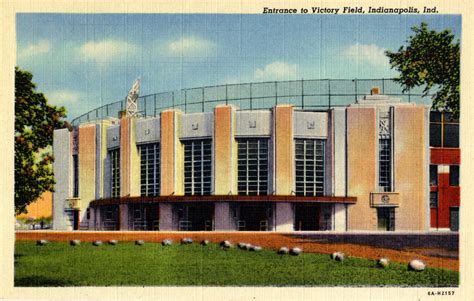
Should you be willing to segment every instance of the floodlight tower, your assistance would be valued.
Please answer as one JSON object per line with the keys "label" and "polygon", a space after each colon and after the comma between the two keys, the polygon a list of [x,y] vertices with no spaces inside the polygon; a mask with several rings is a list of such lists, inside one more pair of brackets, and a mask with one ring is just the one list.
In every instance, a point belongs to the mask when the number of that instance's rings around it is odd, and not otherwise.
{"label": "floodlight tower", "polygon": [[138,99],[140,87],[140,78],[137,78],[128,93],[127,97],[126,98],[126,116],[128,117],[137,116],[138,114]]}

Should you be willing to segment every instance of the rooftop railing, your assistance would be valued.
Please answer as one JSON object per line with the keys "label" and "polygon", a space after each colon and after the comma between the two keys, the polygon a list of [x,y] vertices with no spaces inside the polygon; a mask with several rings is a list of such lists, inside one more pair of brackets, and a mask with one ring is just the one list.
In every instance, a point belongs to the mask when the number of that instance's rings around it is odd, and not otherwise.
{"label": "rooftop railing", "polygon": [[[400,84],[391,79],[381,79],[327,79],[280,81],[230,84],[192,88],[140,96],[138,100],[138,107],[140,116],[149,117],[156,117],[162,111],[168,109],[178,109],[186,113],[211,112],[216,105],[223,104],[232,104],[243,110],[267,109],[279,104],[291,104],[297,108],[308,110],[325,110],[335,107],[346,106],[356,102],[364,96],[370,94],[370,90],[374,87],[378,87],[381,94],[398,98],[405,102],[413,102],[427,105],[431,105],[431,95],[424,96],[421,87],[404,93]],[[92,110],[72,120],[72,125],[76,126],[82,123],[112,117],[118,117],[119,112],[125,110],[125,99],[107,104]]]}

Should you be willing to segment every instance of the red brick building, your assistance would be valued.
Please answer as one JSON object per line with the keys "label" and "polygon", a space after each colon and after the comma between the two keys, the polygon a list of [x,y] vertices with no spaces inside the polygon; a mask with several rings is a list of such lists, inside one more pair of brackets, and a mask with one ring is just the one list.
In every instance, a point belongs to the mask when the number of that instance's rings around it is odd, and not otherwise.
{"label": "red brick building", "polygon": [[459,120],[452,118],[451,114],[444,112],[431,112],[430,115],[430,219],[431,230],[446,230],[459,231],[459,225],[460,189],[459,183],[460,171],[459,124]]}

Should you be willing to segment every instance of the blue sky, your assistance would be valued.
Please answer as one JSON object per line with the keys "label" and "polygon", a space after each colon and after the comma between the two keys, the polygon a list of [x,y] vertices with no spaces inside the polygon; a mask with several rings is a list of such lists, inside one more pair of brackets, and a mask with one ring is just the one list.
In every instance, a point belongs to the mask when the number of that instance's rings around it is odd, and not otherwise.
{"label": "blue sky", "polygon": [[396,50],[403,45],[411,33],[410,28],[424,21],[432,28],[438,30],[449,28],[459,37],[461,33],[461,17],[456,15],[291,15],[186,14],[17,14],[17,65],[21,68],[32,72],[39,91],[45,93],[51,103],[66,106],[69,119],[105,104],[124,99],[134,80],[141,76],[141,95],[194,87],[232,83],[301,79],[346,78],[386,78],[396,76],[396,72],[390,69],[384,50]]}

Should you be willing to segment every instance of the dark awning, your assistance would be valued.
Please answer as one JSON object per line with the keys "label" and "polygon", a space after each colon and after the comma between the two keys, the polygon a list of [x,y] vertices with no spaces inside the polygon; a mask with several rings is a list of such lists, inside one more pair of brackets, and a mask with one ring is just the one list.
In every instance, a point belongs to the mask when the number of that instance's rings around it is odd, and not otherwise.
{"label": "dark awning", "polygon": [[148,197],[142,196],[114,198],[100,199],[94,200],[89,205],[93,207],[105,205],[112,205],[138,203],[173,203],[196,202],[279,202],[302,203],[334,203],[355,204],[357,201],[357,197],[316,196],[306,196],[284,195],[258,195],[254,196],[242,195],[221,195],[191,196],[178,196],[172,195],[170,196],[164,196]]}

